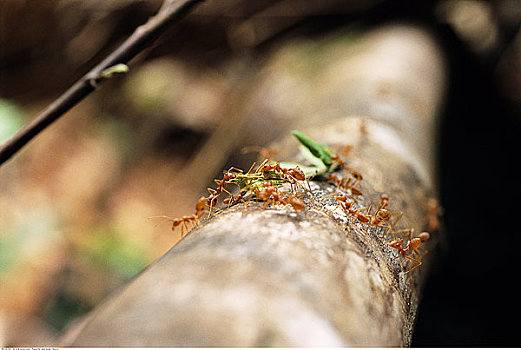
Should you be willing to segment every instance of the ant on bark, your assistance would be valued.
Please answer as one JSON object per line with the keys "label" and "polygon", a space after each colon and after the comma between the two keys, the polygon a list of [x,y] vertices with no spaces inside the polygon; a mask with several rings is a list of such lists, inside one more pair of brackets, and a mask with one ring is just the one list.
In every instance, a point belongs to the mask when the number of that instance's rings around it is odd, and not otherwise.
{"label": "ant on bark", "polygon": [[182,224],[181,229],[181,238],[183,238],[185,234],[189,232],[190,225],[192,225],[191,229],[192,228],[198,225],[200,219],[204,214],[204,212],[209,212],[205,210],[207,203],[207,198],[203,196],[196,203],[195,207],[196,211],[195,214],[188,216],[184,216],[177,218],[172,218],[168,216],[153,216],[148,218],[166,218],[167,220],[172,222],[172,231],[175,231],[177,227]]}
{"label": "ant on bark", "polygon": [[431,232],[434,232],[439,230],[441,226],[440,219],[439,221],[438,215],[441,214],[442,210],[437,200],[433,198],[429,198],[427,202],[427,216],[426,218],[428,230]]}
{"label": "ant on bark", "polygon": [[[356,202],[354,200],[351,196],[345,195],[338,195],[333,198],[339,203],[335,209],[340,206],[345,213],[349,216],[357,220],[361,223],[370,223],[372,217],[359,211],[366,209],[365,207],[357,209],[352,209],[352,205]],[[328,195],[329,196],[337,194],[339,192]],[[347,201],[348,197],[353,201]]]}
{"label": "ant on bark", "polygon": [[280,165],[280,163],[271,164],[266,161],[261,164],[257,170],[257,172],[262,174],[265,177],[270,177],[270,172],[274,172],[279,177],[283,180],[287,180],[291,187],[293,194],[294,192],[293,185],[297,185],[301,186],[306,194],[308,192],[299,181],[306,181],[310,193],[312,197],[312,191],[309,183],[306,178],[305,173],[297,166],[293,168],[285,168]]}
{"label": "ant on bark", "polygon": [[266,203],[285,205],[290,204],[295,211],[299,211],[305,209],[305,203],[299,198],[294,194],[292,194],[288,197],[282,198],[277,188],[270,182],[265,182],[262,189],[255,188],[255,194],[258,199],[264,202],[266,207]]}
{"label": "ant on bark", "polygon": [[[412,254],[417,253],[417,251],[421,246],[425,242],[430,238],[430,234],[428,232],[424,232],[420,233],[417,237],[412,237],[414,230],[410,229],[408,235],[404,235],[401,239],[394,240],[389,243],[389,247],[396,249],[399,255],[391,260],[394,260],[401,257],[413,263],[417,264],[405,272],[408,273],[420,266],[422,263],[421,259],[426,255],[428,251],[426,251],[420,258],[416,259],[406,254],[409,252]],[[408,236],[408,241],[404,248],[403,244],[404,236]]]}
{"label": "ant on bark", "polygon": [[352,195],[360,196],[363,194],[361,190],[355,187],[355,185],[362,179],[361,175],[358,178],[351,177],[347,178],[339,176],[335,174],[329,174],[327,180],[328,178],[328,181],[333,183],[337,185],[337,189],[342,189],[348,191],[350,191]]}
{"label": "ant on bark", "polygon": [[[403,215],[403,212],[392,212],[388,209],[389,199],[388,194],[382,194],[379,200],[371,204],[368,211],[370,213],[371,209],[374,205],[379,204],[374,214],[372,214],[373,220],[373,224],[380,225],[382,221],[386,222],[391,231],[391,232],[395,232],[396,225]],[[393,223],[392,218],[396,215],[396,218]],[[387,234],[389,230],[387,230],[382,237],[383,237]]]}

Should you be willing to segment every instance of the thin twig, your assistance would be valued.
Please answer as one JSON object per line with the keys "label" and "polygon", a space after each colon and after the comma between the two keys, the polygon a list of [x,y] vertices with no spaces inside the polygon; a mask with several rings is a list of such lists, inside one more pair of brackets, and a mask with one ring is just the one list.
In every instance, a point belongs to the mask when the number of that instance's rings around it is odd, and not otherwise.
{"label": "thin twig", "polygon": [[4,163],[40,132],[60,117],[98,87],[106,78],[102,74],[106,69],[117,64],[126,63],[149,45],[172,24],[181,18],[195,5],[203,0],[165,0],[156,15],[152,17],[144,24],[138,27],[126,41],[122,43],[119,47],[85,75],[40,113],[29,123],[3,144],[0,148],[0,166]]}

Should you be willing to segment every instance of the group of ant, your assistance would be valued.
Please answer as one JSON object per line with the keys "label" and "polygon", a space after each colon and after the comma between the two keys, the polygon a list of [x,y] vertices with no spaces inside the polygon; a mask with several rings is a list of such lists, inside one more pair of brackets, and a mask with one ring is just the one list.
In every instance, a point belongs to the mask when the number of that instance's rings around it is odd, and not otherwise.
{"label": "group of ant", "polygon": [[[203,216],[209,217],[216,214],[221,203],[228,207],[242,202],[259,201],[273,205],[290,205],[294,210],[299,211],[305,209],[305,204],[301,197],[301,193],[312,193],[303,170],[297,167],[293,168],[282,167],[279,163],[272,163],[267,159],[258,166],[254,163],[246,173],[241,169],[233,167],[223,172],[223,179],[213,179],[217,186],[216,188],[208,188],[209,195],[201,197],[195,205],[195,211],[193,215],[176,218],[164,217],[172,222],[172,230],[174,231],[181,226],[181,238],[191,229],[198,225]],[[289,192],[278,191],[283,184],[289,184],[290,188]],[[230,191],[228,185],[235,185],[239,190],[236,195],[231,194],[238,189]],[[229,196],[219,203],[220,197],[224,192]],[[309,189],[304,188],[302,182],[306,182]]]}
{"label": "group of ant", "polygon": [[[426,231],[414,236],[414,229],[396,229],[397,224],[403,215],[401,211],[394,212],[389,209],[389,196],[383,193],[378,200],[367,207],[363,207],[356,209],[352,208],[356,202],[355,197],[364,195],[362,191],[357,185],[363,180],[363,176],[357,171],[349,167],[335,155],[335,159],[344,170],[352,176],[346,177],[340,176],[334,173],[329,174],[327,178],[329,182],[336,184],[337,190],[341,189],[345,192],[335,192],[326,196],[334,196],[335,201],[339,203],[333,211],[340,207],[349,219],[347,227],[351,227],[353,221],[366,225],[367,231],[370,226],[383,229],[383,233],[380,238],[383,239],[389,235],[393,238],[387,242],[388,246],[397,250],[397,256],[391,260],[402,258],[413,265],[406,272],[407,274],[422,265],[422,259],[427,253],[427,251],[420,255],[419,250],[422,245],[430,238],[430,234]],[[437,217],[438,209],[437,200],[431,199],[428,203],[427,224],[429,230],[434,231],[438,230],[440,225]]]}
{"label": "group of ant", "polygon": [[[217,215],[218,207],[223,205],[229,207],[237,203],[264,202],[264,209],[269,205],[289,205],[296,211],[300,211],[306,208],[305,196],[314,204],[314,196],[306,175],[299,166],[291,167],[284,167],[278,162],[273,162],[267,159],[257,166],[255,162],[247,172],[234,167],[224,171],[222,179],[214,179],[217,188],[208,188],[209,195],[200,198],[195,205],[195,214],[172,219],[168,218],[172,223],[172,231],[181,225],[181,238],[191,229],[198,225],[203,216]],[[367,207],[355,209],[356,197],[363,195],[360,185],[364,177],[359,172],[349,167],[337,156],[333,156],[334,161],[348,176],[342,176],[337,171],[319,175],[324,179],[337,186],[337,191],[321,198],[332,196],[338,204],[333,211],[340,207],[348,218],[348,228],[355,221],[366,226],[367,231],[370,226],[380,228],[383,232],[381,240],[390,235],[392,239],[387,241],[387,246],[396,250],[397,256],[391,260],[401,258],[412,265],[405,273],[411,272],[422,264],[422,259],[428,251],[420,254],[420,248],[430,237],[429,232],[422,232],[414,237],[414,229],[395,229],[404,212],[394,212],[389,209],[389,196],[383,193],[378,200]],[[427,220],[429,230],[434,231],[438,229],[439,225],[437,218],[437,204],[433,199],[429,204]],[[219,203],[222,193],[229,195]],[[231,184],[238,188],[230,190]],[[290,189],[283,190],[284,185]]]}

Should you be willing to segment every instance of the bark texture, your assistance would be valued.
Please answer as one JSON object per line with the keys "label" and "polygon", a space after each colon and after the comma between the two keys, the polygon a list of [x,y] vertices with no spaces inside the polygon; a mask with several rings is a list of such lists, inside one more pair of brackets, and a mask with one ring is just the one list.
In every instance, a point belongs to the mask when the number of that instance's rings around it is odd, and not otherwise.
{"label": "bark texture", "polygon": [[[289,206],[265,206],[261,203],[239,204],[201,223],[167,253],[91,313],[86,320],[66,336],[64,345],[86,346],[408,346],[410,342],[422,285],[440,233],[431,231],[431,239],[425,244],[430,253],[425,256],[422,266],[409,273],[402,259],[392,260],[396,253],[381,236],[383,230],[350,220],[343,212],[335,208],[337,203],[330,194],[337,191],[336,185],[314,180],[311,184],[314,200],[306,200],[307,209],[297,212]],[[354,147],[346,158],[349,165],[364,176],[358,206],[368,206],[387,193],[391,211],[403,211],[400,228],[413,227],[418,233],[425,230],[429,198],[435,198],[434,160],[436,115],[444,90],[444,66],[432,38],[421,30],[405,26],[393,26],[372,32],[347,50],[341,45],[317,44],[321,55],[332,62],[311,78],[311,84],[328,84],[318,96],[305,106],[306,113],[300,116],[293,126],[317,141],[338,149],[348,144]],[[274,145],[280,160],[302,161],[295,139],[288,137]]]}

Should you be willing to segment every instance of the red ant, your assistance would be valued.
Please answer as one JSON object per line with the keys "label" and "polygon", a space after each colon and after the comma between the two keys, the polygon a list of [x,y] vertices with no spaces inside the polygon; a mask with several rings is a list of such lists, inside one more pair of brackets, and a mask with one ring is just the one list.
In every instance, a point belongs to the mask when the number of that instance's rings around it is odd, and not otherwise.
{"label": "red ant", "polygon": [[305,205],[304,201],[300,199],[293,195],[284,201],[284,204],[288,204],[292,206],[295,211],[299,211],[305,209],[306,206]]}
{"label": "red ant", "polygon": [[193,214],[195,215],[187,216],[183,216],[180,218],[170,219],[172,222],[172,231],[174,231],[176,227],[182,223],[183,225],[181,232],[181,238],[183,238],[185,234],[189,231],[188,223],[193,223],[191,224],[197,225],[199,221],[198,218],[197,214]]}
{"label": "red ant", "polygon": [[363,195],[362,191],[354,186],[356,184],[357,180],[353,180],[353,178],[342,178],[335,174],[329,174],[328,180],[335,183],[337,185],[337,189],[341,188],[341,189],[350,191],[352,195],[359,196]]}
{"label": "red ant", "polygon": [[188,224],[192,223],[194,228],[198,224],[200,219],[205,211],[207,204],[207,198],[203,196],[197,201],[195,206],[196,212],[195,214],[188,216],[183,216],[179,218],[172,218],[165,216],[157,216],[159,217],[166,218],[172,222],[172,231],[174,231],[178,226],[182,224],[181,233],[181,238],[183,238],[185,234],[190,230]]}
{"label": "red ant", "polygon": [[439,205],[437,200],[433,198],[429,198],[427,204],[427,226],[429,231],[434,232],[439,230],[441,225],[440,220],[439,222],[438,215],[439,215],[441,211],[441,207]]}
{"label": "red ant", "polygon": [[347,201],[348,196],[344,195],[340,195],[342,196],[334,196],[335,200],[339,202],[339,204],[342,208],[346,214],[356,219],[361,223],[370,223],[371,219],[370,215],[365,214],[360,212],[361,210],[366,209],[365,207],[354,210],[352,209],[351,208],[355,201],[351,202]]}
{"label": "red ant", "polygon": [[[387,208],[389,202],[389,198],[387,194],[382,194],[379,201],[375,202],[370,205],[369,210],[370,211],[372,206],[379,203],[378,207],[373,215],[375,218],[375,223],[382,221],[387,222],[390,226],[391,229],[394,233],[396,225],[403,215],[403,212],[392,212],[389,210]],[[397,217],[393,223],[392,219],[393,215]],[[387,231],[383,234],[387,233]]]}
{"label": "red ant", "polygon": [[[381,215],[371,215],[369,210],[365,213],[360,212],[365,209],[365,207],[354,210],[351,208],[354,203],[354,200],[351,196],[341,195],[333,197],[340,204],[336,207],[341,206],[345,213],[350,216],[362,223],[378,227],[382,227],[386,229],[383,235],[384,237],[392,228],[387,224],[383,222],[386,217],[382,214],[389,213],[389,211],[383,209],[376,213]],[[348,202],[347,199],[348,197],[352,199],[352,202]],[[333,195],[337,193],[333,193]]]}
{"label": "red ant", "polygon": [[270,182],[264,182],[262,190],[257,187],[253,189],[257,198],[262,201],[266,203],[270,202],[273,204],[287,205],[288,204],[292,206],[295,211],[299,211],[305,209],[305,203],[300,199],[293,195],[287,198],[281,198],[277,188]]}
{"label": "red ant", "polygon": [[408,241],[404,249],[403,244],[404,238],[399,239],[391,241],[389,244],[390,247],[397,249],[399,255],[391,260],[393,260],[402,257],[416,264],[416,265],[405,272],[408,273],[420,266],[422,263],[421,259],[427,254],[427,250],[419,259],[415,259],[406,254],[409,252],[415,253],[420,246],[430,238],[430,234],[428,232],[424,232],[420,233],[417,237],[412,238],[413,229],[410,229],[408,236]]}
{"label": "red ant", "polygon": [[263,183],[263,188],[259,190],[260,189],[256,186],[254,190],[258,199],[264,202],[265,202],[265,206],[268,201],[269,201],[271,197],[274,204],[275,203],[280,202],[280,199],[278,191],[276,186],[275,188],[271,182],[267,182]]}
{"label": "red ant", "polygon": [[195,227],[199,222],[199,218],[201,217],[197,213],[189,216],[184,216],[177,218],[173,218],[166,216],[155,216],[149,217],[149,219],[154,218],[166,218],[167,220],[172,222],[172,231],[175,231],[178,226],[182,224],[181,231],[181,237],[182,239],[189,230],[189,228],[188,224],[192,224],[193,226],[191,227]]}
{"label": "red ant", "polygon": [[[306,178],[305,174],[298,166],[294,168],[287,168],[281,167],[279,163],[269,164],[266,159],[261,165],[257,168],[256,173],[261,173],[264,175],[269,172],[273,171],[280,174],[278,175],[290,183],[292,193],[294,193],[293,185],[300,185],[310,200],[313,200],[309,195],[313,196],[311,188],[309,183]],[[303,187],[304,186],[297,181],[306,181],[309,191]]]}
{"label": "red ant", "polygon": [[[214,181],[218,186],[216,189],[208,188],[210,195],[207,197],[202,197],[206,199],[206,204],[210,209],[210,213],[213,208],[217,205],[218,198],[223,191],[229,194],[231,199],[233,199],[233,195],[226,189],[227,184],[231,182],[235,178],[239,175],[242,174],[242,170],[237,168],[232,167],[227,171],[223,171],[223,178],[219,180],[220,179],[214,179]],[[228,199],[227,203],[230,203],[230,199]],[[248,172],[248,174],[251,170],[251,167]]]}

